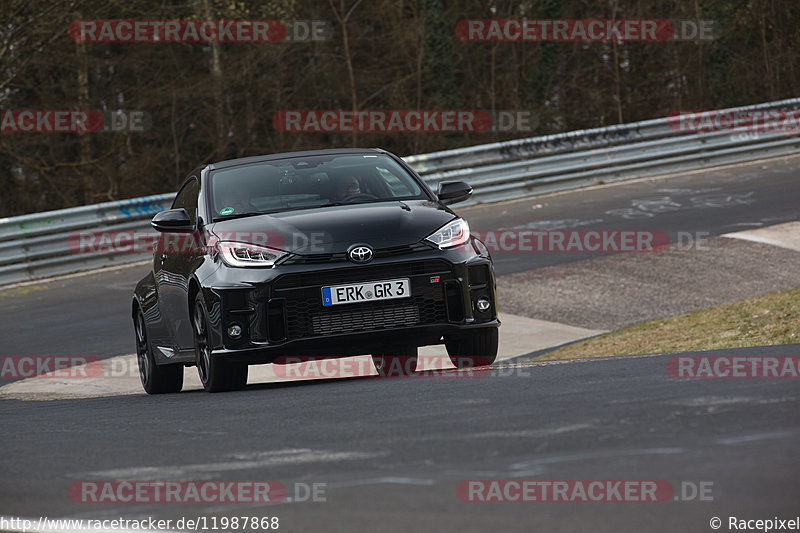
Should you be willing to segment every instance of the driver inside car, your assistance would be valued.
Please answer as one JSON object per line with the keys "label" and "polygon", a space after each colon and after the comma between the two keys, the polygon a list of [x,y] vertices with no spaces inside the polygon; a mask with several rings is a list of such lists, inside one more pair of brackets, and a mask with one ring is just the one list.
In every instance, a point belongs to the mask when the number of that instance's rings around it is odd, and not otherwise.
{"label": "driver inside car", "polygon": [[354,176],[347,176],[339,181],[337,187],[337,200],[341,201],[351,196],[360,194],[361,193],[359,180]]}

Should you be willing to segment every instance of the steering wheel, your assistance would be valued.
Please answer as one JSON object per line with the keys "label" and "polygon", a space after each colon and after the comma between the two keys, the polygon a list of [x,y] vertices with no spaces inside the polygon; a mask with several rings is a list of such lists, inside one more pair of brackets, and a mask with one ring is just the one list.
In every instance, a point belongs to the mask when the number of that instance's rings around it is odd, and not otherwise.
{"label": "steering wheel", "polygon": [[349,202],[353,200],[361,198],[366,199],[377,199],[377,197],[371,194],[367,193],[359,193],[351,195],[350,195],[339,201],[344,202]]}

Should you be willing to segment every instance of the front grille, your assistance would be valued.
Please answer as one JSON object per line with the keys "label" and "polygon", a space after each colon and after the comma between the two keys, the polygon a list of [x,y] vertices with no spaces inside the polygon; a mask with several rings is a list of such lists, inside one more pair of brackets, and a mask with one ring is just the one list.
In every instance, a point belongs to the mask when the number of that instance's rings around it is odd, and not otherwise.
{"label": "front grille", "polygon": [[339,253],[316,254],[304,255],[293,255],[281,264],[323,264],[347,261],[346,252],[341,252]]}
{"label": "front grille", "polygon": [[386,279],[431,275],[448,276],[452,271],[448,262],[440,260],[425,260],[412,262],[395,263],[379,265],[374,264],[358,265],[349,264],[345,267],[340,269],[317,271],[282,275],[275,279],[273,286],[276,291],[296,289],[318,288],[323,286],[363,282]]}
{"label": "front grille", "polygon": [[[408,263],[354,267],[334,271],[283,275],[275,281],[275,297],[280,298],[284,305],[286,322],[286,339],[291,340],[342,333],[351,333],[447,322],[444,288],[446,280],[453,277],[449,263],[437,260]],[[347,304],[324,307],[321,302],[321,286],[374,281],[395,278],[410,278],[411,298]],[[430,283],[433,276],[439,276],[439,282]]]}
{"label": "front grille", "polygon": [[345,332],[365,331],[403,326],[410,326],[419,323],[420,319],[418,307],[412,303],[393,306],[372,306],[366,309],[352,310],[333,310],[323,313],[312,314],[311,327],[313,335],[326,335]]}
{"label": "front grille", "polygon": [[[282,263],[287,265],[296,264],[328,264],[340,262],[348,262],[346,251],[336,253],[311,254],[307,255],[292,255]],[[410,245],[405,245],[374,250],[374,258],[377,259],[393,257],[424,251],[429,251],[431,247],[423,243],[418,243]]]}

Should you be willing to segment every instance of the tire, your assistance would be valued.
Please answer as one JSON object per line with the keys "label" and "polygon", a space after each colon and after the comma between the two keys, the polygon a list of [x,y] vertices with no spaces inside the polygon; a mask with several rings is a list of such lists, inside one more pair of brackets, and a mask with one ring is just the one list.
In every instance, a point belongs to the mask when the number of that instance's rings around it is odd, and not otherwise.
{"label": "tire", "polygon": [[372,354],[373,364],[380,377],[396,377],[413,375],[417,372],[418,360],[418,349],[415,345],[414,347],[404,347],[393,349],[388,353],[386,352]]}
{"label": "tire", "polygon": [[208,313],[202,297],[199,293],[196,298],[192,320],[195,344],[196,365],[199,377],[205,391],[210,392],[218,392],[240,390],[246,386],[248,373],[248,365],[221,360],[211,356],[211,348],[209,340]]}
{"label": "tire", "polygon": [[491,365],[496,360],[498,348],[498,327],[477,329],[464,335],[444,340],[450,361],[458,368],[470,368]]}
{"label": "tire", "polygon": [[145,391],[149,394],[176,393],[182,389],[183,381],[183,364],[157,365],[148,337],[142,311],[138,309],[134,321],[134,328],[136,340],[137,360],[141,382]]}

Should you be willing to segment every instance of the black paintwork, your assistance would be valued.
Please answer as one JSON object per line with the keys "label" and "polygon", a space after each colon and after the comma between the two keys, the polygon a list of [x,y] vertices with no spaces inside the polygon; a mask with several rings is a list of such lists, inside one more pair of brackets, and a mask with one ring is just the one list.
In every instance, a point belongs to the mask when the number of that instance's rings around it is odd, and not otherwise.
{"label": "black paintwork", "polygon": [[[452,203],[452,198],[439,199],[403,160],[382,150],[353,149],[305,152],[245,158],[198,167],[190,174],[177,196],[172,209],[184,207],[185,189],[198,191],[188,210],[194,230],[188,234],[196,246],[177,250],[164,243],[179,236],[185,244],[187,235],[174,233],[166,224],[153,224],[162,233],[151,270],[136,286],[132,312],[141,308],[157,363],[194,364],[195,358],[191,315],[196,294],[201,293],[208,309],[213,356],[254,363],[265,363],[287,354],[338,356],[370,353],[391,347],[442,343],[443,336],[478,327],[499,327],[496,314],[494,273],[490,256],[480,251],[473,240],[465,246],[442,250],[423,239],[457,217],[443,202]],[[331,154],[379,154],[389,156],[410,174],[428,199],[382,201],[288,211],[213,222],[209,189],[210,173],[218,169],[289,157],[294,158]],[[358,331],[273,340],[266,320],[267,306],[280,304],[287,294],[303,296],[318,295],[321,303],[321,287],[344,279],[356,283],[387,279],[381,272],[406,272],[420,301],[439,291],[448,308],[446,320]],[[272,268],[235,268],[223,262],[212,243],[228,240],[258,244],[265,234],[282,240],[280,249],[291,253]],[[345,252],[355,244],[367,244],[376,250],[376,258],[364,266],[347,261]],[[224,331],[232,321],[244,326],[243,339],[228,339]],[[479,296],[487,296],[493,304],[487,313],[474,312],[472,302]],[[422,265],[446,265],[436,282],[431,281]],[[183,219],[177,211],[159,213],[153,221]],[[489,279],[469,280],[485,265]],[[445,284],[458,289],[457,297],[446,299]],[[305,279],[303,286],[286,288],[289,279]],[[371,303],[346,304],[351,310]],[[458,184],[451,184],[451,190],[466,189]],[[462,190],[458,195],[467,198],[470,192]],[[317,308],[318,316],[331,310]],[[461,305],[460,314],[449,309]],[[438,283],[432,290],[426,283]]]}
{"label": "black paintwork", "polygon": [[166,210],[158,213],[153,218],[151,222],[152,226],[160,231],[171,231],[176,232],[180,231],[184,232],[193,230],[194,226],[191,221],[189,216],[184,208]]}
{"label": "black paintwork", "polygon": [[445,204],[450,204],[465,200],[470,197],[473,191],[472,187],[465,182],[461,181],[446,181],[439,183],[437,193],[438,198]]}

